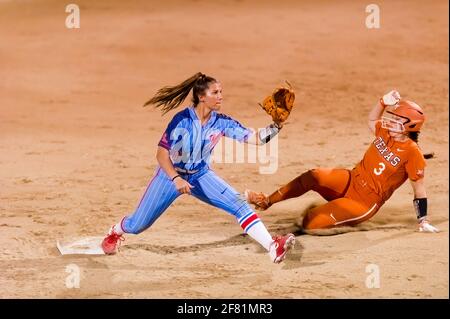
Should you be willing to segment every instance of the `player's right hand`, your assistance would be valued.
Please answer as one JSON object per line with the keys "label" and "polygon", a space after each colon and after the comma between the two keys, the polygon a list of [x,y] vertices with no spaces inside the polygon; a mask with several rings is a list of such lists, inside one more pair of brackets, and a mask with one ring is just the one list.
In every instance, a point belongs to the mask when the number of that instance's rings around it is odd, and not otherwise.
{"label": "player's right hand", "polygon": [[191,188],[195,187],[193,186],[188,182],[182,178],[180,177],[179,177],[174,180],[174,183],[177,190],[178,191],[182,194],[190,194],[191,192]]}
{"label": "player's right hand", "polygon": [[428,221],[429,220],[423,219],[419,224],[419,232],[436,233],[440,231],[435,227],[431,225]]}
{"label": "player's right hand", "polygon": [[393,106],[397,104],[400,101],[401,97],[399,92],[395,90],[392,90],[386,94],[382,97],[382,102],[384,105],[385,106]]}

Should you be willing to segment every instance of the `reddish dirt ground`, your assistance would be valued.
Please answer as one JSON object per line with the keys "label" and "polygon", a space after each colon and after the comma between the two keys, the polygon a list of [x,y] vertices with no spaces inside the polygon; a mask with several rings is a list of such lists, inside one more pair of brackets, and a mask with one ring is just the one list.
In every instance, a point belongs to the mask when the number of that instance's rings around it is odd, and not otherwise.
{"label": "reddish dirt ground", "polygon": [[[448,1],[380,1],[381,28],[369,29],[365,27],[366,1],[244,1],[168,0],[158,4],[147,1],[77,1],[81,11],[81,29],[66,29],[65,4],[60,1],[0,1],[0,86],[1,130],[0,255],[2,298],[378,298],[448,298],[448,215],[449,207],[448,96]],[[304,171],[317,166],[354,167],[372,140],[366,121],[369,110],[381,95],[393,88],[423,106],[428,118],[419,141],[424,152],[435,151],[436,157],[428,161],[426,173],[430,221],[442,231],[436,235],[417,232],[411,187],[405,183],[371,220],[354,229],[331,236],[297,235],[298,244],[282,265],[272,264],[261,247],[245,236],[233,216],[186,196],[179,198],[151,228],[138,236],[127,236],[119,255],[112,256],[60,256],[55,240],[104,235],[109,227],[134,210],[156,168],[156,145],[174,111],[163,117],[158,111],[141,105],[162,86],[177,84],[199,70],[220,79],[224,89],[223,111],[251,128],[265,127],[269,120],[256,103],[287,78],[297,91],[296,105],[289,122],[278,137],[277,174],[261,175],[261,163],[215,163],[212,168],[240,192],[247,188],[270,192]],[[279,204],[259,215],[273,234],[298,230],[297,221],[309,204],[324,202],[318,195],[311,193]],[[66,287],[67,265],[76,264],[81,272],[80,289]],[[366,287],[369,264],[379,266],[380,288]]]}

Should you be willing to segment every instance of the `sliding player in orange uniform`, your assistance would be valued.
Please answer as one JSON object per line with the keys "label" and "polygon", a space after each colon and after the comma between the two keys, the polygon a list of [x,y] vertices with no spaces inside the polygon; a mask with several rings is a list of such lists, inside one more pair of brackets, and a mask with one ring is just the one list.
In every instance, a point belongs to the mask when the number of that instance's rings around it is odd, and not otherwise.
{"label": "sliding player in orange uniform", "polygon": [[397,91],[391,91],[382,97],[369,114],[369,127],[376,137],[366,152],[363,158],[352,170],[336,168],[318,168],[307,171],[273,193],[269,196],[249,190],[244,193],[248,202],[255,205],[257,210],[265,210],[275,203],[291,198],[298,197],[311,190],[315,191],[329,202],[309,211],[303,220],[303,229],[320,229],[341,226],[353,226],[371,218],[391,196],[408,178],[414,191],[414,198],[413,202],[418,221],[420,231],[427,232],[438,232],[438,230],[427,221],[427,197],[424,182],[425,159],[417,143],[420,130],[425,120],[424,111],[416,103],[402,99]]}

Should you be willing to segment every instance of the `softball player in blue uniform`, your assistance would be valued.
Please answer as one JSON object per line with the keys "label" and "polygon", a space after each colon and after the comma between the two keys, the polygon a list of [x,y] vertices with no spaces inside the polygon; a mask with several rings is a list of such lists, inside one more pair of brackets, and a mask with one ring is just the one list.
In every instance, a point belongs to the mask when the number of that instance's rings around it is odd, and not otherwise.
{"label": "softball player in blue uniform", "polygon": [[144,105],[153,104],[161,108],[165,113],[179,106],[185,99],[191,90],[193,91],[192,105],[177,113],[170,122],[158,145],[157,160],[159,165],[140,202],[134,213],[124,218],[110,229],[102,244],[102,248],[107,255],[116,253],[125,233],[137,234],[150,227],[173,202],[176,198],[183,194],[190,194],[202,201],[232,214],[246,233],[258,242],[267,250],[272,261],[278,263],[284,259],[287,252],[294,244],[296,237],[292,234],[272,237],[258,216],[251,208],[245,200],[240,198],[239,193],[210,169],[209,164],[212,150],[223,135],[241,142],[260,145],[266,143],[280,131],[278,127],[270,125],[257,134],[241,125],[238,121],[219,113],[222,101],[222,90],[220,82],[199,72],[177,86],[161,88],[150,101]]}

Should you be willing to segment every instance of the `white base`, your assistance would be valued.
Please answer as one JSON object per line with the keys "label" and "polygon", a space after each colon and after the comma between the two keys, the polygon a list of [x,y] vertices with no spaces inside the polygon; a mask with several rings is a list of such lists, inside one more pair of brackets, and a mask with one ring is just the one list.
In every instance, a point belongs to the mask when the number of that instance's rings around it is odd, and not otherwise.
{"label": "white base", "polygon": [[101,247],[101,243],[104,237],[86,237],[77,240],[67,241],[57,241],[56,245],[58,249],[62,255],[75,254],[101,255],[105,254]]}

